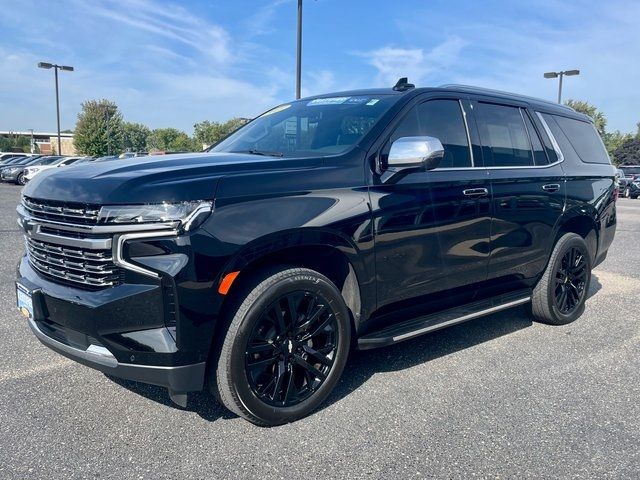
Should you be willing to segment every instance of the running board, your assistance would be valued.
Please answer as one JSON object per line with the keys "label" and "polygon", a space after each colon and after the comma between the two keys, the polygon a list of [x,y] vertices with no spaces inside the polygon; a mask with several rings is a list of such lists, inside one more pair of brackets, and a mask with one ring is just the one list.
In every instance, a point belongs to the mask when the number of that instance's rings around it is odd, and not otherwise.
{"label": "running board", "polygon": [[519,291],[471,303],[440,312],[412,319],[386,327],[363,336],[358,339],[358,349],[362,350],[382,347],[406,340],[447,327],[529,302],[531,293],[528,289]]}

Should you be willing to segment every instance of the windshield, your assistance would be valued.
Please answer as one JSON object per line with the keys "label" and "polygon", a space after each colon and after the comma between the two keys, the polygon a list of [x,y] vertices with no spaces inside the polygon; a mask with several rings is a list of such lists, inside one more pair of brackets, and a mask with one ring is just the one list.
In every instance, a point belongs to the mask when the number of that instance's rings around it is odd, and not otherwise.
{"label": "windshield", "polygon": [[21,158],[14,162],[13,164],[16,165],[24,165],[29,163],[30,162],[34,161],[34,159],[30,157],[24,157],[26,158]]}
{"label": "windshield", "polygon": [[49,165],[59,161],[60,157],[44,157],[29,163],[31,165]]}
{"label": "windshield", "polygon": [[265,113],[237,131],[208,151],[217,152],[247,153],[280,157],[322,156],[344,153],[358,143],[362,138],[397,99],[394,95],[359,95],[322,98],[298,101],[281,105]]}
{"label": "windshield", "polygon": [[640,166],[622,166],[618,167],[624,172],[626,176],[630,176],[640,174]]}

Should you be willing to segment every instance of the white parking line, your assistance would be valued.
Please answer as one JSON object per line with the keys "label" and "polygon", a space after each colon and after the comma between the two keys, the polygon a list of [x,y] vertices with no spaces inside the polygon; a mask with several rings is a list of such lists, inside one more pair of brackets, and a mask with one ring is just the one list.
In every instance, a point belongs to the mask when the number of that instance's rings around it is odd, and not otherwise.
{"label": "white parking line", "polygon": [[63,358],[63,359],[55,362],[36,366],[26,369],[12,370],[5,372],[0,372],[0,384],[6,381],[17,380],[38,375],[47,372],[66,368],[74,364],[75,362]]}

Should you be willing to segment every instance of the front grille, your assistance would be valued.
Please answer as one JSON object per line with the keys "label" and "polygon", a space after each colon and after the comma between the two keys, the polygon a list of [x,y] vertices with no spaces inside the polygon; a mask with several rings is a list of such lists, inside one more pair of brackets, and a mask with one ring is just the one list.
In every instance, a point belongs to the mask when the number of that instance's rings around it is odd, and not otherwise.
{"label": "front grille", "polygon": [[89,204],[49,201],[45,201],[23,196],[22,201],[22,205],[32,217],[39,219],[72,224],[85,225],[93,225],[97,224],[100,210],[100,206]]}
{"label": "front grille", "polygon": [[42,241],[27,237],[26,242],[29,262],[37,271],[58,281],[88,288],[102,288],[116,285],[122,283],[122,270],[114,264],[111,250],[91,250],[64,246]]}

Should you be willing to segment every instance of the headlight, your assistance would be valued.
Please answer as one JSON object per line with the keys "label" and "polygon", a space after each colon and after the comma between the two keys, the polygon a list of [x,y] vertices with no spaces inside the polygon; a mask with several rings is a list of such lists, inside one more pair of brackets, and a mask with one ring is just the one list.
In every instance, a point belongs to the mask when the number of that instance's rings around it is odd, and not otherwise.
{"label": "headlight", "polygon": [[13,174],[16,173],[21,169],[19,168],[13,167],[15,168],[10,168],[5,171],[9,174]]}
{"label": "headlight", "polygon": [[98,222],[101,224],[137,224],[160,223],[175,222],[176,225],[188,230],[202,223],[213,209],[213,201],[187,201],[189,202],[167,203],[136,205],[125,205],[103,206],[100,210]]}

